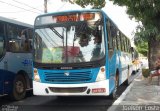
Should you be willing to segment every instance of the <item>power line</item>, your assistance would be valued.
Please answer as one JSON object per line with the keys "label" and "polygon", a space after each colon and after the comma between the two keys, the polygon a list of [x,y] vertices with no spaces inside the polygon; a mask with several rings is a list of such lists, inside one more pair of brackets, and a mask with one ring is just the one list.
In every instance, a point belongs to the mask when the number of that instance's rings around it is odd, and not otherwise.
{"label": "power line", "polygon": [[24,5],[33,9],[37,10],[41,12],[43,12],[43,11],[36,8],[24,3],[14,0],[11,0],[22,5]]}
{"label": "power line", "polygon": [[0,12],[1,13],[21,13],[25,11],[16,11],[14,12]]}
{"label": "power line", "polygon": [[25,10],[33,13],[41,14],[41,13],[29,10],[15,5],[13,5],[9,3],[2,1],[0,1],[0,2],[11,6]]}
{"label": "power line", "polygon": [[59,8],[56,10],[58,11],[67,4],[67,2],[65,3]]}
{"label": "power line", "polygon": [[[68,3],[66,2],[60,6],[56,11],[58,11]],[[48,4],[51,6],[51,4],[54,4],[52,3]],[[50,0],[48,0],[48,1],[49,1]]]}

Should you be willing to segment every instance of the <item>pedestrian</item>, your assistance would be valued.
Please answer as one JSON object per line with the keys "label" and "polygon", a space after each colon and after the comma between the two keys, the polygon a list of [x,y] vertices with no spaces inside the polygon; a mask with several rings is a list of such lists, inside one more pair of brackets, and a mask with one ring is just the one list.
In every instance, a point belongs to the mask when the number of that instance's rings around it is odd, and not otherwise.
{"label": "pedestrian", "polygon": [[149,77],[148,76],[149,82],[148,80],[148,85],[150,85],[152,81],[152,77],[159,76],[160,76],[160,57],[158,57],[156,62],[155,63],[155,70],[151,71]]}

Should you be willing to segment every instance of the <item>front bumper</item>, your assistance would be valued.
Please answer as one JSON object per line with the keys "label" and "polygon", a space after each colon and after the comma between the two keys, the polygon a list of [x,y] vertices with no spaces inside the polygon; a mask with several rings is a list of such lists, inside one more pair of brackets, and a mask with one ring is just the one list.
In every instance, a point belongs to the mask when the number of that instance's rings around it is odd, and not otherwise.
{"label": "front bumper", "polygon": [[49,95],[60,96],[93,96],[91,95],[97,96],[95,95],[100,96],[108,96],[109,94],[109,80],[103,80],[105,81],[101,81],[92,83],[76,84],[50,84],[37,82],[33,81],[33,94],[36,95],[41,95],[45,96]]}

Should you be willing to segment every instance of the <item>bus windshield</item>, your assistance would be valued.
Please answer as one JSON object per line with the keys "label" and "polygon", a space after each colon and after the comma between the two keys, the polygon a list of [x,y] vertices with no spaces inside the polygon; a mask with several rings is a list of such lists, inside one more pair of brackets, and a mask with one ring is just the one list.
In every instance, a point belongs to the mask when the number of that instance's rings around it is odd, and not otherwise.
{"label": "bus windshield", "polygon": [[37,28],[35,28],[35,36],[34,41],[35,55],[34,53],[35,62],[42,63],[60,64],[61,63],[73,63],[88,62],[95,61],[99,60],[103,58],[105,54],[104,35],[103,27],[101,18],[99,16],[99,19],[90,21],[89,20],[73,22],[72,20],[71,24],[69,21],[65,22],[60,21],[60,23],[54,23],[46,25],[42,25]]}

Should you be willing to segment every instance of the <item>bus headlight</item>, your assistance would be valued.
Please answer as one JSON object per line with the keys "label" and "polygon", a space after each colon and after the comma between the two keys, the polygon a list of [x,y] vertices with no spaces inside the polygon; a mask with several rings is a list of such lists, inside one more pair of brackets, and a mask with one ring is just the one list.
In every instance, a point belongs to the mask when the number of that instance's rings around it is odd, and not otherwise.
{"label": "bus headlight", "polygon": [[39,82],[40,82],[40,78],[38,72],[38,71],[35,67],[33,72],[34,74],[34,78],[33,76],[34,81]]}
{"label": "bus headlight", "polygon": [[99,71],[97,76],[96,81],[101,81],[106,79],[106,72],[105,74],[106,70],[105,72],[105,67],[101,67]]}

